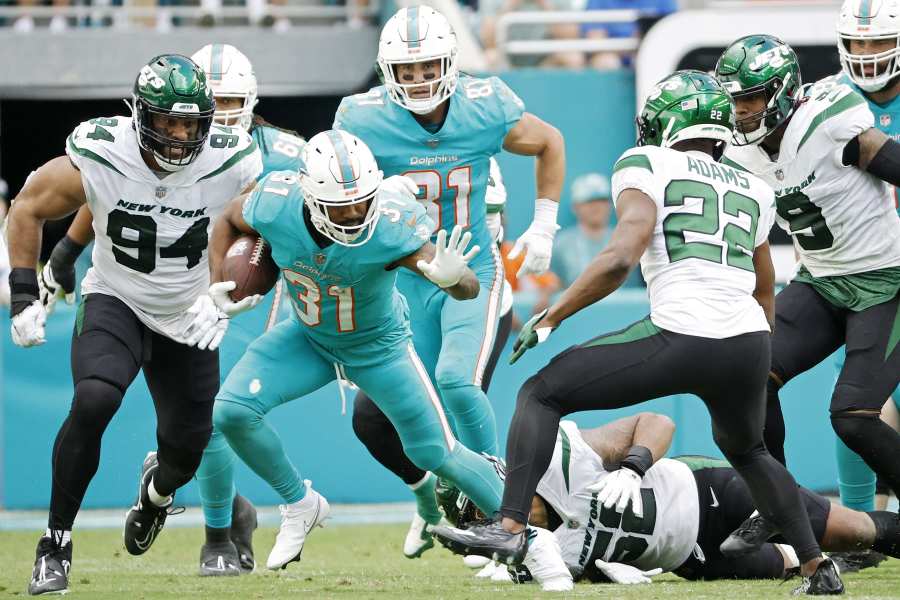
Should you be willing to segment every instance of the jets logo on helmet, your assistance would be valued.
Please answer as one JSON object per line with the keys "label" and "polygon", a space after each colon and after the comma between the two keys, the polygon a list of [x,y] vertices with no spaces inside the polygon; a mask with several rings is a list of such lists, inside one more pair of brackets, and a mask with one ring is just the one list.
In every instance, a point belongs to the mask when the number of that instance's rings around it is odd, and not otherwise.
{"label": "jets logo on helmet", "polygon": [[798,60],[793,50],[779,39],[768,35],[751,35],[739,39],[732,43],[718,59],[715,70],[716,77],[732,95],[736,102],[758,96],[763,99],[763,109],[738,119],[733,143],[738,146],[760,143],[791,116],[800,96],[802,85]]}
{"label": "jets logo on helmet", "polygon": [[732,98],[716,79],[704,72],[692,70],[682,70],[674,73],[658,83],[647,98],[637,120],[639,135],[637,144],[670,147],[681,141],[692,139],[709,139],[717,141],[716,159],[722,154],[732,138],[734,123],[734,108]]}
{"label": "jets logo on helmet", "polygon": [[[377,69],[384,82],[390,99],[402,107],[417,114],[428,114],[453,95],[458,82],[457,53],[456,35],[446,18],[442,14],[427,6],[413,6],[401,9],[388,20],[381,33],[377,61]],[[440,70],[438,76],[425,82],[402,82],[397,74],[397,65],[409,65],[413,63],[426,63],[439,60]],[[425,85],[430,90],[429,94],[422,96],[421,91]]]}
{"label": "jets logo on helmet", "polygon": [[215,102],[203,72],[188,57],[171,54],[156,57],[141,69],[134,83],[131,105],[138,142],[142,149],[151,153],[159,167],[166,171],[176,171],[193,162],[204,147],[213,118]]}
{"label": "jets logo on helmet", "polygon": [[[341,130],[329,130],[312,137],[301,152],[302,166],[299,175],[299,183],[314,226],[322,235],[339,244],[346,246],[358,246],[367,242],[372,236],[380,214],[376,194],[383,177],[371,151],[359,138]],[[343,218],[347,213],[347,209],[358,204],[363,204],[349,217]]]}
{"label": "jets logo on helmet", "polygon": [[229,109],[218,107],[215,114],[216,122],[225,125],[238,125],[248,131],[252,123],[254,109],[258,101],[258,84],[252,65],[248,58],[235,47],[227,44],[209,44],[198,50],[191,59],[200,66],[206,74],[208,83],[217,99],[230,98],[239,98],[242,104],[237,108]]}
{"label": "jets logo on helmet", "polygon": [[896,0],[846,0],[842,5],[837,26],[839,55],[842,67],[847,76],[861,89],[867,92],[873,92],[885,89],[900,73],[900,10],[900,3]]}

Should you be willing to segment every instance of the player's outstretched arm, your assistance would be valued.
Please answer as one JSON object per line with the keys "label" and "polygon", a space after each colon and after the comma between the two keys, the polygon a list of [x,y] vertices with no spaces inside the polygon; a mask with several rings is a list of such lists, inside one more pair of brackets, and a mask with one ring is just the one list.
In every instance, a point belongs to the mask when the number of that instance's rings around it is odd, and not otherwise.
{"label": "player's outstretched arm", "polygon": [[517,276],[530,273],[539,274],[544,272],[550,267],[553,239],[558,228],[557,221],[558,203],[565,176],[565,144],[562,134],[554,127],[530,113],[524,113],[522,117],[506,135],[503,146],[505,150],[517,154],[536,157],[536,179],[537,195],[532,223],[523,235],[518,238],[509,256],[514,260],[523,250],[527,253]]}
{"label": "player's outstretched arm", "polygon": [[480,287],[478,280],[474,273],[467,265],[480,249],[477,245],[466,251],[471,235],[468,231],[461,235],[461,227],[456,225],[448,241],[445,230],[438,231],[436,245],[426,241],[417,251],[396,262],[396,266],[402,266],[428,279],[443,289],[453,298],[459,300],[468,300],[477,297]]}
{"label": "player's outstretched arm", "polygon": [[40,292],[36,270],[43,224],[47,219],[59,219],[77,210],[86,200],[80,174],[67,157],[58,157],[48,162],[30,175],[18,196],[14,199],[8,217],[7,225],[8,247],[11,270],[9,277],[12,339],[18,346],[27,347],[41,344],[45,342],[44,325],[46,318],[46,308],[40,300]]}
{"label": "player's outstretched arm", "polygon": [[649,196],[635,189],[624,189],[616,201],[618,223],[613,230],[609,244],[599,253],[582,273],[549,309],[541,321],[535,327],[558,327],[566,318],[612,293],[624,282],[632,268],[637,264],[651,240],[657,216],[655,203]]}
{"label": "player's outstretched arm", "polygon": [[770,328],[774,332],[775,316],[775,271],[770,252],[769,244],[766,242],[755,248],[753,256],[753,261],[756,278],[756,283],[753,296],[763,309]]}
{"label": "player's outstretched arm", "polygon": [[881,131],[875,128],[870,128],[849,141],[844,149],[842,159],[843,164],[856,166],[860,169],[868,172],[891,185],[900,186],[900,143],[893,140]]}

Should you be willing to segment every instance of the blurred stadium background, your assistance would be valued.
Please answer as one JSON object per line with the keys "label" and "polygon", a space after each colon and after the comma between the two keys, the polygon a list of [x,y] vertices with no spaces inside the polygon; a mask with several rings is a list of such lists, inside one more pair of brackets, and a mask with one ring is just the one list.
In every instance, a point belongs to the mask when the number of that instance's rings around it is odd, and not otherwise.
{"label": "blurred stadium background", "polygon": [[[206,43],[219,42],[234,44],[252,60],[260,85],[259,114],[278,126],[294,129],[307,137],[329,127],[340,98],[378,84],[373,68],[381,22],[400,5],[384,0],[197,0],[0,0],[0,175],[6,182],[6,202],[15,196],[30,171],[63,151],[65,138],[78,122],[94,117],[128,113],[121,99],[128,97],[137,69],[150,57],[165,52],[191,54]],[[635,106],[654,82],[676,68],[709,69],[726,44],[741,35],[762,32],[778,35],[797,49],[807,82],[839,71],[834,29],[839,2],[693,0],[438,0],[429,3],[449,17],[460,39],[461,69],[474,74],[498,74],[522,97],[528,110],[557,126],[567,138],[568,172],[560,224],[572,226],[571,183],[586,173],[607,174],[615,158],[633,143]],[[13,346],[8,334],[8,313],[2,315],[2,385],[0,394],[0,509],[44,509],[49,499],[50,453],[54,436],[69,407],[72,392],[68,348],[75,309],[63,306],[48,322],[48,344],[27,351]],[[301,471],[334,503],[373,503],[411,500],[406,487],[374,463],[352,434],[349,416],[342,416],[337,388],[333,385],[276,411],[274,422]],[[818,490],[835,489],[836,473],[826,409],[834,374],[829,360],[790,383],[782,400],[789,426],[787,460],[801,483]],[[124,507],[132,501],[141,458],[155,445],[153,409],[144,384],[133,385],[104,439],[102,462],[84,504],[85,508]],[[491,390],[503,443],[519,385],[554,353],[593,333],[616,329],[648,313],[644,290],[637,286],[620,292],[576,317],[539,352],[530,353],[512,369],[501,360]],[[708,414],[696,398],[680,395],[640,407],[671,415],[679,426],[672,452],[718,454],[711,440]],[[530,221],[534,195],[532,162],[526,158],[499,156],[508,191],[507,238],[520,234]],[[277,496],[245,469],[237,482],[242,493],[260,504],[276,504]],[[793,261],[786,237],[773,229],[781,277],[789,273]],[[43,241],[46,253],[66,229],[66,222],[49,224]],[[576,420],[587,426],[636,411],[578,415]],[[198,503],[193,485],[179,493],[179,502]],[[517,316],[526,319],[534,301],[516,303]],[[0,519],[0,528],[15,526],[14,519]]]}

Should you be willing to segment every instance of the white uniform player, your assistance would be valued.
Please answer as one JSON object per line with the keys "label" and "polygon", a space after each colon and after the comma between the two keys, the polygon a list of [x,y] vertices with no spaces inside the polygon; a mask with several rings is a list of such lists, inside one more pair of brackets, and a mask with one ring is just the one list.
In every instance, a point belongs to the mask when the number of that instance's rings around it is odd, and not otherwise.
{"label": "white uniform player", "polygon": [[775,208],[772,190],[758,178],[712,160],[709,155],[698,152],[680,152],[663,147],[643,146],[628,151],[617,161],[612,180],[614,200],[629,187],[646,193],[656,203],[657,219],[652,240],[640,260],[642,273],[647,284],[653,324],[664,329],[684,334],[720,339],[754,331],[769,330],[764,312],[752,295],[756,282],[752,258],[754,250],[766,241],[774,219]]}
{"label": "white uniform player", "polygon": [[727,159],[760,177],[775,190],[779,208],[777,222],[792,237],[795,249],[803,265],[814,278],[859,273],[900,265],[900,220],[895,209],[890,187],[878,178],[862,170],[844,165],[842,159],[844,147],[853,139],[874,126],[874,118],[864,98],[834,76],[819,81],[805,91],[806,100],[796,108],[784,132],[777,157],[773,159],[758,145],[731,147],[726,154]]}
{"label": "white uniform player", "polygon": [[[145,166],[129,117],[115,117],[84,122],[67,139],[66,152],[81,173],[88,205],[94,217],[95,242],[92,254],[92,265],[82,282],[82,294],[101,293],[119,298],[152,330],[179,341],[192,316],[185,311],[209,286],[207,242],[214,221],[226,203],[255,181],[262,169],[261,158],[253,139],[242,129],[213,125],[204,149],[192,164],[161,179]],[[101,127],[113,140],[90,135]]]}
{"label": "white uniform player", "polygon": [[667,459],[658,460],[646,473],[641,482],[643,517],[637,518],[629,508],[624,514],[616,512],[615,507],[605,508],[597,499],[598,494],[587,489],[609,476],[601,457],[584,441],[574,421],[561,421],[551,464],[537,485],[537,492],[564,522],[553,531],[559,542],[564,560],[572,572],[581,573],[597,559],[608,562],[627,563],[644,570],[658,568],[669,572],[682,565],[692,553],[697,539],[700,515],[696,482],[690,468],[683,463]]}

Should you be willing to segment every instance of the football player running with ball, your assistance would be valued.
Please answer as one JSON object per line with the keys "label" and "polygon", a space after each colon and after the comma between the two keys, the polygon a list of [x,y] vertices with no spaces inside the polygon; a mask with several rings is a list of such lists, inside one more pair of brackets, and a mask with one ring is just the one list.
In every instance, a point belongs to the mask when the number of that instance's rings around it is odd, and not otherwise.
{"label": "football player running with ball", "polygon": [[[286,282],[295,313],[254,341],[227,378],[217,397],[213,420],[240,458],[284,499],[281,527],[266,566],[275,570],[300,559],[307,534],[329,516],[329,504],[299,474],[285,453],[279,437],[265,419],[270,410],[338,379],[352,380],[372,397],[397,428],[408,457],[420,468],[438,473],[453,481],[487,512],[498,509],[501,483],[493,464],[454,439],[436,392],[412,345],[406,301],[396,288],[396,267],[405,267],[460,301],[477,297],[479,282],[467,265],[479,248],[467,248],[471,237],[456,226],[449,237],[443,231],[432,245],[428,240],[434,225],[414,196],[415,184],[402,176],[383,180],[373,155],[361,140],[343,131],[331,130],[313,136],[301,153],[304,168],[299,172],[276,172],[263,179],[251,194],[234,199],[215,226],[211,244],[213,282],[221,281],[223,260],[230,245],[242,234],[260,234],[272,247],[272,256]],[[221,309],[229,313],[233,308],[226,302]]]}
{"label": "football player running with ball", "polygon": [[[900,222],[888,184],[900,184],[900,145],[876,128],[865,98],[833,76],[802,90],[799,65],[794,51],[780,39],[756,34],[734,41],[717,61],[716,75],[735,97],[737,120],[734,144],[725,160],[762,178],[775,190],[778,223],[791,235],[801,264],[797,276],[776,296],[765,439],[774,456],[784,462],[784,424],[778,390],[800,373],[807,371],[844,345],[847,356],[831,397],[831,422],[836,434],[897,492],[900,488],[900,435],[879,418],[882,406],[900,380]],[[738,553],[755,548],[778,527],[765,516],[736,531],[729,551]]]}
{"label": "football player running with ball", "polygon": [[[895,1],[846,0],[841,8],[838,24],[838,49],[843,71],[838,80],[861,94],[875,118],[874,125],[895,141],[900,137],[900,48],[900,11]],[[876,475],[860,456],[851,450],[838,437],[836,447],[841,502],[847,507],[864,511],[873,510],[876,484]],[[841,347],[835,365],[839,376],[844,366],[845,352]],[[900,406],[900,386],[888,397],[888,402]],[[894,201],[897,201],[897,188],[894,188]]]}
{"label": "football player running with ball", "polygon": [[[250,502],[235,492],[230,472],[235,456],[219,431],[214,429],[196,474],[206,523],[206,542],[201,549],[200,576],[225,576],[251,572],[255,567],[252,538],[257,522],[255,509]],[[299,135],[272,125],[253,112],[258,101],[258,85],[251,61],[235,47],[227,44],[209,44],[197,51],[191,58],[205,73],[216,102],[214,123],[229,128],[239,128],[249,132],[259,148],[263,164],[259,179],[270,172],[299,169],[299,153],[306,141]],[[67,302],[75,302],[75,261],[93,237],[92,218],[88,205],[84,205],[78,212],[65,237],[57,243],[39,278],[41,297],[50,313],[59,295],[64,294]],[[220,373],[227,374],[253,340],[284,316],[281,299],[281,281],[260,303],[264,309],[240,314],[233,318],[220,347]]]}
{"label": "football player running with ball", "polygon": [[142,466],[138,497],[126,518],[124,541],[129,554],[144,554],[161,531],[173,503],[174,492],[192,478],[211,434],[213,401],[219,386],[218,344],[229,320],[209,299],[196,299],[208,287],[207,244],[212,221],[232,198],[254,182],[262,167],[256,143],[243,131],[213,126],[214,98],[203,71],[187,57],[163,54],[142,67],[133,87],[131,117],[96,118],[79,125],[67,140],[66,155],[53,159],[32,174],[13,204],[8,223],[12,300],[12,341],[25,348],[44,343],[45,312],[35,270],[43,222],[70,214],[86,203],[90,207],[97,239],[93,251],[93,265],[85,277],[71,346],[74,396],[70,412],[60,429],[53,448],[51,501],[47,531],[38,544],[29,594],[66,592],[72,559],[71,528],[90,481],[98,469],[102,435],[139,370],[143,370],[157,413],[157,451],[148,454]]}
{"label": "football player running with ball", "polygon": [[[563,352],[526,382],[520,391],[507,446],[508,471],[500,516],[491,522],[461,530],[437,526],[434,534],[456,552],[487,555],[518,564],[529,551],[527,518],[538,482],[550,463],[561,417],[576,411],[618,408],[673,394],[692,393],[703,399],[712,418],[714,440],[747,484],[761,513],[779,525],[789,543],[796,549],[810,593],[839,593],[844,589],[831,561],[823,560],[792,475],[766,451],[762,438],[775,275],[766,238],[774,217],[773,192],[762,180],[717,162],[733,137],[734,103],[716,79],[698,71],[679,71],[659,82],[646,101],[638,119],[639,146],[624,153],[613,168],[613,194],[619,221],[608,246],[550,308],[532,318],[521,331],[512,360],[545,340],[569,316],[615,291],[639,259],[650,297],[651,315],[623,330],[600,336]],[[598,482],[596,489],[604,498],[615,498],[618,513],[630,509],[638,519],[642,516],[641,479],[658,457],[638,442],[629,449],[618,470]]]}
{"label": "football player running with ball", "polygon": [[[343,99],[335,116],[334,127],[354,134],[368,144],[385,175],[407,175],[419,185],[418,197],[435,223],[435,233],[461,226],[483,250],[471,263],[482,288],[476,300],[462,304],[411,273],[400,272],[398,287],[409,302],[415,347],[438,390],[460,440],[473,451],[497,455],[497,438],[494,412],[482,386],[498,325],[504,277],[502,262],[486,222],[485,197],[489,175],[489,158],[503,150],[519,155],[536,156],[536,199],[533,222],[517,242],[510,256],[526,253],[519,275],[544,272],[549,268],[559,200],[565,173],[565,142],[557,129],[524,110],[523,102],[498,78],[477,79],[458,73],[456,35],[445,17],[427,5],[402,8],[387,21],[381,34],[376,65],[385,85]],[[421,473],[421,479],[410,485],[416,496],[418,509],[403,549],[408,558],[417,556],[433,543],[425,528],[438,522],[439,516],[433,494],[435,479],[431,473]],[[359,397],[354,411],[370,415],[375,409],[368,398]],[[377,455],[380,449],[372,446],[369,451]]]}

